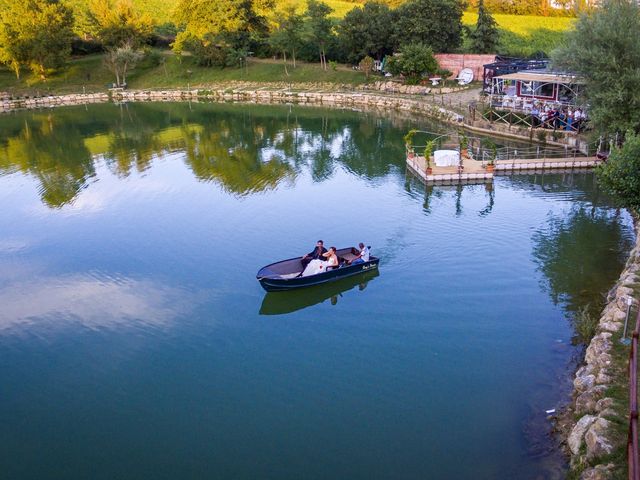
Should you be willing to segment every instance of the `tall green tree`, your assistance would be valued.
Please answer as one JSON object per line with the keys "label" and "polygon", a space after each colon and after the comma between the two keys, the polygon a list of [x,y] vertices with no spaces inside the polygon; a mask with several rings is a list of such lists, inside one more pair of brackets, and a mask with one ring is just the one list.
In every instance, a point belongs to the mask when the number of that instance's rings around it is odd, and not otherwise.
{"label": "tall green tree", "polygon": [[179,52],[189,47],[189,44],[195,41],[204,42],[212,42],[224,48],[241,49],[247,49],[252,41],[260,40],[266,36],[268,32],[267,16],[274,4],[274,0],[179,0],[175,10],[174,18],[181,28],[174,43],[174,51]]}
{"label": "tall green tree", "polygon": [[149,15],[141,13],[135,9],[131,0],[92,0],[89,4],[86,21],[90,34],[98,39],[107,48],[116,48],[126,45],[137,47],[141,46],[149,40],[153,32],[154,22]]}
{"label": "tall green tree", "polygon": [[487,53],[495,53],[499,43],[499,32],[496,21],[488,10],[484,7],[484,0],[479,0],[478,7],[478,17],[475,28],[470,36],[471,40],[471,47],[473,52],[482,54]]}
{"label": "tall green tree", "polygon": [[296,53],[301,46],[303,41],[304,25],[304,18],[302,14],[298,14],[294,4],[287,4],[280,10],[276,12],[276,17],[275,26],[270,36],[269,42],[274,50],[283,54],[285,67],[285,71],[288,75],[286,64],[287,63],[286,56],[290,52],[294,68],[296,68]]}
{"label": "tall green tree", "polygon": [[22,67],[29,66],[34,73],[45,79],[49,70],[58,68],[64,65],[70,54],[73,35],[73,18],[72,11],[57,0],[25,0],[23,1],[7,1],[0,3],[0,62],[7,64],[14,72],[19,79]]}
{"label": "tall green tree", "polygon": [[393,30],[393,23],[391,11],[387,5],[378,1],[367,1],[362,8],[356,7],[347,13],[338,28],[339,39],[345,50],[350,61],[356,63],[367,56],[381,60],[385,55],[393,52],[392,36]]}
{"label": "tall green tree", "polygon": [[640,133],[640,36],[631,32],[640,32],[640,8],[637,3],[626,0],[606,0],[602,7],[580,17],[575,29],[567,33],[565,44],[552,53],[553,64],[558,68],[579,74],[586,81],[585,90],[587,99],[590,105],[590,114],[593,125],[601,132],[625,132],[629,130]]}
{"label": "tall green tree", "polygon": [[326,53],[327,46],[333,37],[333,21],[328,17],[334,10],[323,2],[315,0],[308,0],[306,16],[306,21],[308,28],[309,39],[317,46],[321,65],[324,70],[327,70]]}
{"label": "tall green tree", "polygon": [[394,38],[396,44],[401,45],[412,43],[422,43],[428,45],[437,53],[445,53],[453,51],[460,46],[462,37],[462,18],[464,3],[460,0],[409,0],[394,11]]}

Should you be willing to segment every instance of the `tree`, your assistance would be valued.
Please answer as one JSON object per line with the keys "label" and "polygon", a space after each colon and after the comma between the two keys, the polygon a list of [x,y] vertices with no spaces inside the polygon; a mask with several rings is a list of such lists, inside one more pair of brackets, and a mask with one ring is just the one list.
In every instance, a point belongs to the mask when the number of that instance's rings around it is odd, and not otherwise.
{"label": "tree", "polygon": [[338,28],[339,39],[345,50],[350,61],[355,64],[367,55],[380,60],[386,55],[393,52],[392,36],[393,30],[392,12],[387,5],[376,1],[367,1],[362,8],[356,7],[347,13]]}
{"label": "tree", "polygon": [[307,11],[307,23],[309,31],[309,37],[318,47],[321,66],[323,70],[327,70],[326,53],[326,48],[333,34],[333,23],[329,17],[334,10],[326,4],[316,0],[308,0]]}
{"label": "tree", "polygon": [[567,33],[565,44],[552,53],[554,67],[578,74],[585,82],[585,94],[590,106],[590,114],[593,125],[601,132],[623,132],[630,130],[640,133],[640,74],[640,36],[628,32],[640,32],[640,8],[636,3],[625,0],[607,0],[602,7],[581,16],[574,30]]}
{"label": "tree", "polygon": [[153,32],[154,23],[150,16],[136,12],[131,0],[93,0],[89,5],[86,22],[89,29],[89,33],[101,41],[105,48],[116,48],[128,44],[138,48],[149,40]]}
{"label": "tree", "polygon": [[394,43],[401,46],[410,43],[422,43],[431,47],[434,52],[443,53],[451,52],[460,46],[462,37],[462,24],[463,4],[461,0],[409,0],[394,11]]}
{"label": "tree", "polygon": [[613,149],[607,162],[598,167],[597,174],[599,180],[604,189],[615,196],[625,207],[629,207],[636,210],[640,209],[640,136],[629,131],[622,147]]}
{"label": "tree", "polygon": [[359,62],[359,66],[361,70],[365,73],[365,76],[368,80],[368,78],[371,73],[373,69],[374,64],[374,60],[370,56],[366,56]]}
{"label": "tree", "polygon": [[409,44],[401,48],[400,53],[389,58],[387,65],[389,72],[396,75],[401,74],[408,78],[409,83],[417,83],[422,75],[433,73],[438,69],[438,64],[434,56],[431,48],[423,44]]}
{"label": "tree", "polygon": [[144,54],[131,43],[127,43],[121,46],[113,48],[107,50],[106,56],[104,61],[107,68],[115,74],[116,78],[116,86],[126,85],[126,75],[128,71],[134,68],[139,61],[143,58]]}
{"label": "tree", "polygon": [[73,35],[73,17],[70,9],[56,0],[26,0],[24,1],[6,2],[0,3],[0,62],[7,64],[14,72],[19,79],[22,66],[28,66],[44,80],[49,70],[63,66],[70,54]]}
{"label": "tree", "polygon": [[287,36],[285,30],[279,25],[271,34],[269,38],[269,43],[271,47],[274,51],[282,54],[285,74],[289,76],[287,65],[287,51],[289,50],[289,46],[287,40]]}
{"label": "tree", "polygon": [[173,47],[177,54],[186,48],[195,41],[205,42],[212,42],[226,49],[235,50],[248,50],[251,43],[263,38],[268,34],[267,13],[273,8],[274,0],[179,0],[175,10],[175,21],[183,28],[176,37]]}
{"label": "tree", "polygon": [[478,7],[478,17],[475,30],[470,34],[472,49],[474,53],[495,53],[496,50],[499,43],[499,33],[496,22],[490,12],[485,8],[483,0],[479,0]]}
{"label": "tree", "polygon": [[284,7],[281,12],[277,12],[277,18],[275,28],[270,37],[269,41],[273,49],[283,54],[285,66],[285,71],[288,75],[286,64],[286,56],[287,52],[291,53],[294,68],[296,68],[296,53],[302,43],[302,39],[304,24],[304,17],[296,12],[295,5],[289,4]]}

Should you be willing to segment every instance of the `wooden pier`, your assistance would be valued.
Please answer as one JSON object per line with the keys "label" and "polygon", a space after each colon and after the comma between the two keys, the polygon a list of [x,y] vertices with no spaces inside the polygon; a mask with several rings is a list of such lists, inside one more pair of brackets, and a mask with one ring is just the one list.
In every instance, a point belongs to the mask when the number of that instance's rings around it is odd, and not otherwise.
{"label": "wooden pier", "polygon": [[599,159],[592,157],[545,158],[497,160],[494,163],[494,172],[488,171],[486,163],[466,157],[462,161],[462,168],[456,166],[444,167],[433,166],[431,173],[427,174],[425,157],[415,155],[406,157],[407,168],[424,181],[428,183],[487,183],[493,180],[494,175],[506,175],[521,172],[539,172],[551,170],[591,169],[603,162]]}

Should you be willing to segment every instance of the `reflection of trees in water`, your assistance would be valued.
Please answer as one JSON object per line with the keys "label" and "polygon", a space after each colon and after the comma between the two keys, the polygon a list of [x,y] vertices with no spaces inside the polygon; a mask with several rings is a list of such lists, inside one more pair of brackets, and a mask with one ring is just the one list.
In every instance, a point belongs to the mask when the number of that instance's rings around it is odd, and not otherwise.
{"label": "reflection of trees in water", "polygon": [[104,155],[110,169],[119,177],[128,177],[134,169],[139,172],[143,172],[150,168],[153,158],[165,149],[165,145],[158,136],[158,128],[143,121],[137,121],[133,116],[127,105],[120,105],[120,117],[111,124],[109,130],[108,147]]}
{"label": "reflection of trees in water", "polygon": [[604,301],[603,294],[615,281],[624,264],[626,253],[631,247],[632,240],[620,212],[581,203],[573,206],[570,213],[548,217],[547,226],[533,235],[534,248],[533,255],[540,271],[544,274],[543,285],[555,303],[562,304],[567,312],[573,315],[585,306],[590,305],[592,314],[597,315]]}
{"label": "reflection of trees in water", "polygon": [[19,171],[33,175],[40,180],[43,199],[50,206],[59,207],[72,201],[95,173],[94,160],[102,156],[113,173],[120,177],[127,177],[134,171],[142,172],[150,168],[154,158],[167,152],[184,152],[186,164],[199,180],[216,182],[233,194],[243,195],[274,188],[283,181],[293,181],[303,169],[308,169],[314,181],[319,182],[330,178],[338,165],[367,180],[385,175],[395,168],[403,169],[402,131],[390,128],[387,120],[352,112],[297,108],[288,110],[275,106],[219,105],[200,105],[192,111],[184,104],[136,104],[132,105],[96,105],[87,110],[83,108],[70,108],[44,114],[39,112],[26,114],[18,121],[16,116],[0,119],[0,129],[6,136],[0,139],[0,172]]}
{"label": "reflection of trees in water", "polygon": [[40,183],[40,194],[43,202],[50,207],[60,207],[72,201],[95,173],[93,161],[76,127],[71,123],[56,121],[55,115],[42,115],[32,122],[25,120],[23,128],[14,136],[6,140],[0,148],[0,171],[17,171],[34,176]]}
{"label": "reflection of trees in water", "polygon": [[564,172],[556,171],[551,171],[527,174],[520,174],[509,176],[509,182],[512,187],[526,191],[531,191],[554,194],[570,193],[573,200],[587,202],[595,206],[608,206],[612,204],[611,199],[597,188],[597,178],[593,175],[586,175],[582,172],[573,170]]}

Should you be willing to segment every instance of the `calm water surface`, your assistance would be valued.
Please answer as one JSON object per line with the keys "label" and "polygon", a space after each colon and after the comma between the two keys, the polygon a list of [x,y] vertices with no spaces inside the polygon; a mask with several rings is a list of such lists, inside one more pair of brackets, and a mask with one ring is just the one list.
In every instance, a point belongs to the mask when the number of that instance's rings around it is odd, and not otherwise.
{"label": "calm water surface", "polygon": [[[417,120],[378,117],[365,113],[280,106],[184,104],[103,105],[0,116],[0,471],[10,479],[270,478],[279,479],[553,478],[562,475],[562,458],[555,451],[544,410],[559,406],[568,397],[569,374],[579,348],[572,345],[572,317],[588,304],[597,313],[603,295],[616,279],[633,236],[629,215],[612,208],[589,173],[498,177],[493,185],[426,188],[404,173],[402,136],[409,127],[436,128]],[[301,292],[265,294],[254,277],[260,266],[309,251],[319,237],[338,248],[365,241],[382,260],[379,273]]]}

